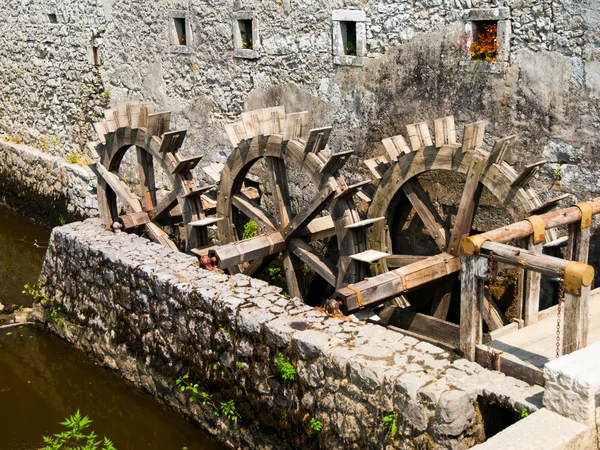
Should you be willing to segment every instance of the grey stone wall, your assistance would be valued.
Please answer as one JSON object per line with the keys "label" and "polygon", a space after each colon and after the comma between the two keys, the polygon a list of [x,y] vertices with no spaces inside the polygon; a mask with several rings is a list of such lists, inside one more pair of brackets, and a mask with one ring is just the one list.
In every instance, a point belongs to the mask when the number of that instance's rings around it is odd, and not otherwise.
{"label": "grey stone wall", "polygon": [[[46,0],[33,4],[2,0],[0,4],[10,12],[0,46],[0,62],[3,68],[0,122],[12,133],[22,133],[27,140],[39,142],[41,136],[58,135],[71,145],[82,144],[91,136],[90,122],[108,100],[102,94],[105,87],[112,103],[121,100],[151,100],[174,113],[176,127],[189,129],[187,148],[190,153],[205,152],[207,161],[223,162],[230,150],[222,125],[238,117],[243,109],[284,104],[289,111],[311,110],[311,126],[335,126],[331,144],[335,150],[355,149],[359,158],[346,167],[350,179],[369,175],[357,161],[381,152],[380,139],[401,132],[408,123],[454,114],[460,124],[479,119],[489,120],[487,146],[496,138],[512,133],[519,134],[517,149],[509,159],[519,167],[546,157],[550,163],[535,182],[546,197],[554,190],[572,192],[578,199],[598,194],[598,135],[600,83],[600,2],[563,0],[472,0],[374,1],[254,0],[250,1],[162,0],[151,3],[106,0],[66,1],[59,4]],[[510,41],[502,44],[508,48],[508,62],[491,69],[484,63],[468,61],[465,24],[483,8],[510,8]],[[365,11],[366,56],[360,67],[334,65],[332,42],[332,11],[343,8]],[[231,22],[238,11],[248,11],[257,22],[260,38],[255,42],[256,59],[235,58]],[[172,46],[171,15],[181,11],[188,16],[191,31],[186,48]],[[88,62],[87,53],[93,44],[99,47],[101,63],[98,71]],[[44,24],[46,10],[58,10],[59,25]],[[561,181],[554,180],[560,164]]]}
{"label": "grey stone wall", "polygon": [[[199,269],[195,258],[167,249],[135,235],[106,232],[96,219],[54,228],[40,281],[48,300],[37,308],[40,319],[52,330],[165,403],[193,419],[231,446],[256,449],[319,448],[333,449],[430,448],[464,449],[482,441],[485,435],[480,403],[491,402],[519,415],[525,407],[532,413],[541,405],[542,389],[484,369],[434,346],[372,324],[336,319],[279,294],[280,289],[242,275],[232,277]],[[234,400],[241,417],[236,423],[214,415],[210,407],[189,403],[188,397],[176,388],[175,379],[185,373],[217,402]],[[276,365],[280,353],[296,368],[296,382],[283,381]],[[382,417],[392,412],[397,412],[398,433],[394,438],[382,426]],[[322,433],[310,432],[309,423],[313,417],[325,424]]]}
{"label": "grey stone wall", "polygon": [[63,222],[98,216],[96,192],[96,177],[88,167],[67,163],[64,158],[50,155],[25,145],[8,142],[0,142],[0,202],[7,204],[25,217],[32,218],[49,227],[58,225]]}

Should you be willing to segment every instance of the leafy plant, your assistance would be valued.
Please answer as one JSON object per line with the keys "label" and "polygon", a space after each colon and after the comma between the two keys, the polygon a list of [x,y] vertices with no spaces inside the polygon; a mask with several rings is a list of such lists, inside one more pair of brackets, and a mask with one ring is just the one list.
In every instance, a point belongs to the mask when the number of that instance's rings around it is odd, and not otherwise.
{"label": "leafy plant", "polygon": [[487,61],[492,62],[496,60],[497,53],[499,46],[497,39],[497,23],[493,22],[489,23],[482,23],[480,26],[480,31],[475,33],[473,40],[469,48],[470,53],[473,60]]}
{"label": "leafy plant", "polygon": [[52,309],[51,314],[52,322],[55,324],[59,324],[63,321],[62,320],[59,316],[61,309],[60,307],[57,307]]}
{"label": "leafy plant", "polygon": [[528,417],[530,414],[529,410],[526,408],[524,408],[521,412],[521,419]]}
{"label": "leafy plant", "polygon": [[389,432],[392,437],[392,438],[396,436],[398,430],[397,429],[397,413],[395,412],[391,412],[383,417],[382,421],[384,430]]}
{"label": "leafy plant", "polygon": [[103,92],[103,96],[108,99],[110,96],[108,89],[104,89]]}
{"label": "leafy plant", "polygon": [[77,164],[79,159],[79,158],[76,152],[72,152],[68,155],[67,160],[68,162],[72,164]]}
{"label": "leafy plant", "polygon": [[252,238],[258,235],[259,228],[257,223],[255,221],[249,220],[244,226],[242,236],[243,239],[247,239]]}
{"label": "leafy plant", "polygon": [[242,47],[245,49],[253,49],[253,40],[254,39],[250,38],[249,39],[242,41]]}
{"label": "leafy plant", "polygon": [[323,428],[323,423],[319,420],[315,418],[311,418],[309,425],[310,429],[316,432],[321,432]]}
{"label": "leafy plant", "polygon": [[356,47],[353,41],[348,40],[346,45],[345,52],[346,55],[355,56],[356,56]]}
{"label": "leafy plant", "polygon": [[245,370],[243,363],[242,363],[238,361],[236,364],[236,367],[237,371],[241,372]]}
{"label": "leafy plant", "polygon": [[268,268],[268,272],[270,280],[274,283],[276,283],[281,280],[281,268],[276,266],[277,267],[270,267]]}
{"label": "leafy plant", "polygon": [[176,380],[176,384],[182,392],[191,392],[192,394],[189,400],[190,404],[199,399],[200,399],[202,406],[208,406],[212,409],[215,416],[223,415],[236,423],[241,417],[236,408],[235,401],[231,400],[225,402],[221,402],[218,406],[213,399],[213,395],[199,390],[199,385],[189,381],[189,374],[185,374]]}
{"label": "leafy plant", "polygon": [[32,297],[34,301],[38,301],[42,304],[48,303],[49,299],[41,290],[42,285],[36,285],[32,286],[26,283],[23,289],[22,294],[28,295]]}
{"label": "leafy plant", "polygon": [[555,172],[554,175],[556,180],[561,181],[562,177],[562,173],[561,168],[565,161],[561,160],[559,160],[558,163],[558,167]]}
{"label": "leafy plant", "polygon": [[67,222],[67,221],[62,214],[60,216],[59,214],[58,220],[61,226],[66,224]]}
{"label": "leafy plant", "polygon": [[282,379],[288,381],[293,382],[296,380],[296,376],[297,372],[293,365],[287,361],[282,353],[278,353],[277,365]]}
{"label": "leafy plant", "polygon": [[221,402],[219,407],[221,414],[222,414],[229,419],[235,422],[240,418],[240,416],[236,409],[235,400],[230,400],[226,402]]}
{"label": "leafy plant", "polygon": [[65,419],[65,421],[59,423],[67,428],[67,430],[52,436],[42,436],[45,446],[42,450],[93,450],[97,449],[106,450],[116,450],[113,443],[106,437],[101,440],[99,440],[97,435],[92,431],[85,435],[83,431],[89,427],[92,421],[89,417],[81,415],[79,409],[75,414]]}

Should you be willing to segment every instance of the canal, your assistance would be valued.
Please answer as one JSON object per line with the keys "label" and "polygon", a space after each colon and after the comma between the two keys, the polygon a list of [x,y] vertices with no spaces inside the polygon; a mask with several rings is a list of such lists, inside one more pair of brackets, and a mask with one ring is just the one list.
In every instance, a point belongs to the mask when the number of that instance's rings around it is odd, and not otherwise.
{"label": "canal", "polygon": [[[158,449],[171,450],[219,450],[224,448],[214,440],[176,414],[163,408],[150,396],[137,390],[114,373],[101,367],[65,342],[39,328],[24,326],[0,330],[0,450],[31,450],[43,448],[42,435],[50,435],[64,430],[58,423],[78,409],[94,421],[91,427],[99,436],[108,436],[119,450]],[[50,232],[0,207],[0,303],[29,306],[32,300],[21,293],[24,283],[35,284],[41,269]]]}

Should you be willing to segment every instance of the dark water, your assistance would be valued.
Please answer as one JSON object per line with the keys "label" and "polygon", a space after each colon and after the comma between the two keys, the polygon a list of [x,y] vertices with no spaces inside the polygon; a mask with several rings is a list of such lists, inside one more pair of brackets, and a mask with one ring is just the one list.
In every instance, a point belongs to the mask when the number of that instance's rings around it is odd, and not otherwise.
{"label": "dark water", "polygon": [[32,302],[32,298],[21,294],[25,283],[32,285],[36,283],[41,269],[50,232],[42,227],[34,224],[5,209],[0,206],[0,303],[7,304],[16,304],[30,306]]}
{"label": "dark water", "polygon": [[[108,436],[119,450],[157,449],[172,450],[220,450],[224,448],[207,436],[197,427],[188,423],[178,415],[163,408],[150,396],[138,391],[114,373],[101,367],[62,340],[37,328],[26,326],[18,328],[0,329],[0,450],[31,450],[43,448],[42,435],[50,435],[64,430],[59,423],[78,409],[94,421],[91,427],[99,436]],[[40,242],[47,242],[50,233],[0,208],[0,302],[24,304],[32,303],[20,294],[24,283],[35,283],[40,272],[45,250],[33,245],[35,238]]]}

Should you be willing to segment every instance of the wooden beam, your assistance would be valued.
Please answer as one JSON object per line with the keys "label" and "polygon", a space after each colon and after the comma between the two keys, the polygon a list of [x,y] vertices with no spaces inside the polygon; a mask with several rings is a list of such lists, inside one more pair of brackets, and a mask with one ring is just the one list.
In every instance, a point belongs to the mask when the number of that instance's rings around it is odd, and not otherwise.
{"label": "wooden beam", "polygon": [[326,146],[328,142],[332,129],[332,127],[325,127],[323,128],[313,129],[309,131],[308,138],[304,150],[305,153],[318,153],[323,150]]}
{"label": "wooden beam", "polygon": [[319,172],[323,174],[328,173],[333,173],[343,167],[353,153],[353,150],[350,150],[331,154],[329,158]]}
{"label": "wooden beam", "polygon": [[177,247],[164,231],[157,225],[151,222],[145,225],[146,231],[151,239],[153,241],[173,250],[177,251],[179,250]]}
{"label": "wooden beam", "polygon": [[199,163],[203,157],[203,155],[196,155],[198,156],[187,157],[189,158],[180,159],[175,167],[172,171],[173,174],[176,174],[184,172],[188,172],[196,168]]}
{"label": "wooden beam", "polygon": [[298,236],[301,237],[310,242],[321,240],[331,236],[335,235],[335,226],[333,220],[328,214],[327,216],[319,217],[312,220],[304,229],[299,232]]}
{"label": "wooden beam", "polygon": [[[528,363],[522,361],[513,355],[492,349],[497,355],[498,353],[496,370],[514,378],[524,381],[530,384],[536,384],[544,387],[545,382],[542,370]],[[476,349],[476,361],[483,366],[487,366],[488,353],[486,345],[478,345]]]}
{"label": "wooden beam", "polygon": [[429,256],[413,255],[399,255],[393,254],[386,258],[387,265],[390,269],[403,267],[410,264],[426,259]]}
{"label": "wooden beam", "polygon": [[142,211],[142,207],[138,199],[134,196],[126,185],[119,179],[117,175],[109,171],[100,163],[96,163],[95,167],[97,172],[101,176],[120,199],[128,205],[133,212],[138,212]]}
{"label": "wooden beam", "polygon": [[156,190],[154,168],[152,155],[143,148],[136,146],[137,165],[138,175],[140,183],[142,202],[145,210],[148,211],[154,208],[157,205]]}
{"label": "wooden beam", "polygon": [[325,188],[318,192],[308,205],[298,214],[292,219],[289,222],[282,232],[283,236],[287,239],[291,239],[293,237],[310,222],[320,214],[322,210],[326,208],[333,195],[336,192],[328,184]]}
{"label": "wooden beam", "polygon": [[340,289],[335,293],[335,297],[341,300],[348,311],[352,312],[367,306],[372,306],[383,302],[388,299],[410,291],[423,285],[441,278],[458,271],[460,267],[460,258],[446,253],[442,253],[389,272],[384,273],[359,282],[352,285],[352,288],[345,287]]}
{"label": "wooden beam", "polygon": [[262,258],[276,253],[280,253],[286,249],[286,243],[281,233],[276,232],[268,235],[261,235],[248,239],[220,246],[210,251],[209,255],[217,258],[217,263],[219,268],[224,269],[260,258]]}
{"label": "wooden beam", "polygon": [[169,152],[173,153],[180,149],[185,139],[188,130],[179,130],[177,131],[171,131],[165,132],[162,136],[161,147],[160,145],[159,152],[162,153]]}
{"label": "wooden beam", "polygon": [[376,180],[380,180],[391,165],[385,157],[379,156],[371,159],[365,160],[363,162],[371,172]]}
{"label": "wooden beam", "polygon": [[532,177],[536,174],[540,166],[546,164],[547,160],[542,160],[525,166],[524,170],[523,170],[511,184],[511,186],[515,186],[527,184]]}
{"label": "wooden beam", "polygon": [[440,283],[441,284],[437,287],[431,309],[431,315],[438,319],[445,320],[448,313],[453,292],[456,281],[455,277],[451,277]]}
{"label": "wooden beam", "polygon": [[486,123],[485,121],[478,121],[478,122],[467,124],[464,129],[463,137],[462,152],[473,151],[482,148],[485,131]]}
{"label": "wooden beam", "polygon": [[369,179],[349,186],[344,190],[336,195],[334,198],[336,199],[345,198],[349,198],[353,196],[364,186],[370,183]]}
{"label": "wooden beam", "polygon": [[[523,319],[526,327],[538,321],[539,313],[539,299],[541,288],[541,274],[538,272],[529,270],[523,272],[526,278],[525,283],[523,313]],[[529,237],[527,246],[528,250],[538,255],[542,255],[543,251],[543,243],[533,244],[533,237]]]}
{"label": "wooden beam", "polygon": [[[490,302],[488,298],[484,294],[483,301],[483,312],[484,310],[483,318],[488,327],[488,329],[492,331],[497,330],[501,328],[506,324],[506,320],[504,316],[496,304],[493,300]],[[491,310],[487,310],[491,307]]]}
{"label": "wooden beam", "polygon": [[400,319],[400,328],[393,327],[400,331],[407,330],[419,336],[423,337],[427,340],[433,340],[442,343],[447,346],[457,348],[460,340],[460,326],[450,322],[416,312],[416,310],[408,311],[404,310]]}
{"label": "wooden beam", "polygon": [[302,139],[306,136],[308,123],[308,112],[304,112],[292,113],[286,115],[286,121],[284,133],[283,137],[284,141],[287,140],[298,140]]}
{"label": "wooden beam", "polygon": [[136,212],[128,214],[119,216],[118,221],[122,224],[124,229],[127,230],[135,228],[145,224],[151,222],[151,220],[146,212]]}
{"label": "wooden beam", "polygon": [[432,146],[433,142],[430,131],[426,122],[417,123],[406,125],[407,130],[407,134],[412,150],[416,151],[427,146]]}
{"label": "wooden beam", "polygon": [[165,112],[160,112],[148,114],[147,129],[147,136],[161,136],[170,130],[170,118],[171,114],[170,110]]}
{"label": "wooden beam", "polygon": [[388,154],[390,161],[396,162],[401,155],[411,153],[412,149],[408,145],[406,141],[402,135],[399,135],[383,139],[382,143]]}
{"label": "wooden beam", "polygon": [[232,199],[232,204],[248,217],[250,219],[254,221],[262,228],[265,233],[276,231],[275,222],[275,218],[268,213],[268,212],[251,200],[244,194],[240,193],[233,196]]}
{"label": "wooden beam", "polygon": [[480,181],[483,174],[484,162],[480,157],[474,157],[467,173],[467,177],[455,221],[448,247],[448,253],[455,256],[460,254],[460,245],[463,235],[470,233],[475,213],[477,209],[483,186]]}
{"label": "wooden beam", "polygon": [[160,220],[164,216],[168,214],[178,203],[178,197],[176,191],[172,191],[163,198],[159,204],[155,206],[152,210],[148,211],[148,215],[151,221]]}
{"label": "wooden beam", "polygon": [[549,199],[542,204],[531,209],[530,212],[531,215],[540,213],[545,212],[552,208],[555,205],[562,200],[569,198],[571,194],[566,193],[557,197]]}
{"label": "wooden beam", "polygon": [[330,284],[335,287],[337,278],[337,268],[330,262],[326,259],[322,257],[311,247],[306,243],[300,239],[294,238],[288,244],[288,249],[298,257],[302,261],[314,270]]}
{"label": "wooden beam", "polygon": [[516,140],[517,135],[512,135],[496,141],[488,159],[487,164],[488,167],[494,164],[501,164],[506,157],[507,153],[509,153],[512,149]]}
{"label": "wooden beam", "polygon": [[435,119],[434,123],[435,135],[435,144],[436,148],[440,148],[444,145],[451,144],[456,144],[456,132],[455,125],[454,116],[449,116],[439,119]]}
{"label": "wooden beam", "polygon": [[448,232],[445,227],[442,219],[434,206],[431,202],[428,195],[422,187],[418,180],[415,178],[407,181],[402,187],[403,190],[419,217],[435,241],[440,251],[445,251],[450,237]]}

